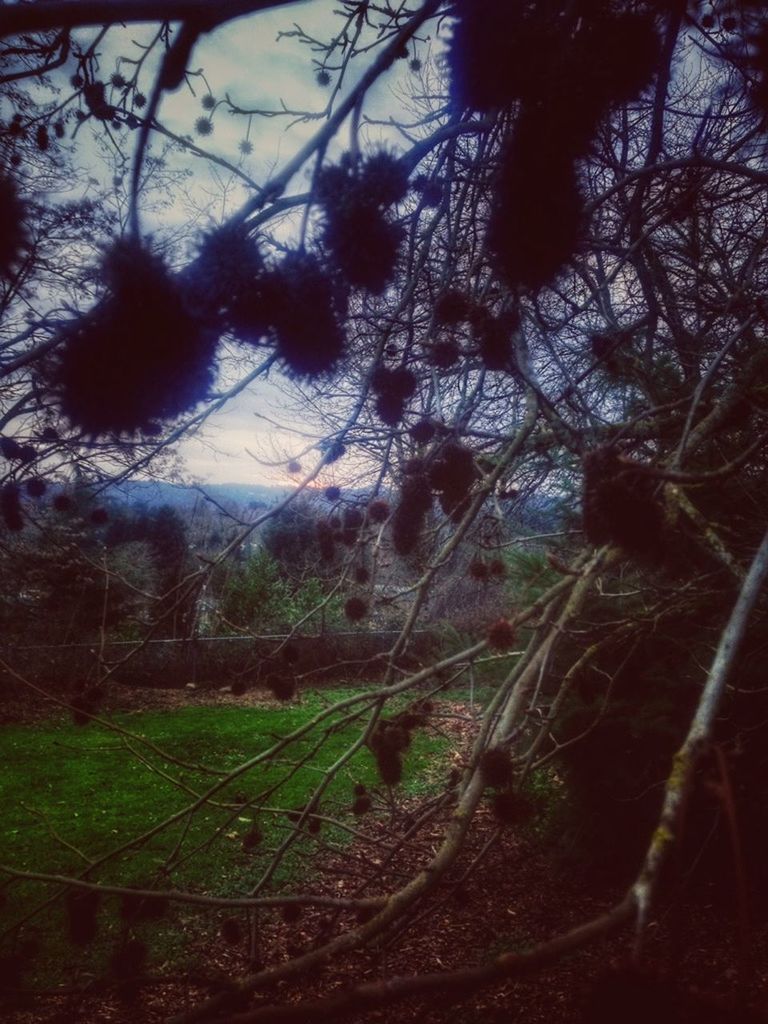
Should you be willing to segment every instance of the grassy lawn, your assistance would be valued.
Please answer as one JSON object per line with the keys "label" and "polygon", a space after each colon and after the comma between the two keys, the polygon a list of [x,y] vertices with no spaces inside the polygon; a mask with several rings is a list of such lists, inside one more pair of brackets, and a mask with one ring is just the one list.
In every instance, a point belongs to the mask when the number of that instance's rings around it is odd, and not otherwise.
{"label": "grassy lawn", "polygon": [[[224,776],[196,770],[195,764],[228,772],[298,728],[329,704],[353,690],[305,693],[300,703],[270,707],[203,707],[115,715],[111,720],[134,735],[146,738],[186,767],[94,723],[81,728],[65,720],[26,726],[8,726],[0,730],[0,863],[26,871],[75,874],[183,809]],[[359,731],[357,724],[329,728],[326,722],[322,733],[304,737],[281,752],[275,765],[259,765],[227,783],[211,800],[138,846],[116,855],[90,873],[91,880],[152,888],[185,888],[216,895],[242,895],[258,880],[276,846],[295,828],[285,812],[304,806],[326,770],[346,750]],[[31,919],[20,935],[40,940],[40,974],[49,983],[78,972],[97,971],[125,929],[118,897],[108,897],[101,908],[99,937],[85,953],[62,939],[67,927],[61,900]],[[373,789],[378,783],[373,755],[364,747],[340,772],[326,791],[317,811],[355,826],[349,811],[354,783],[361,782]],[[297,883],[327,842],[337,846],[351,838],[342,828],[326,823],[316,835],[304,834],[281,866],[275,881]],[[415,792],[430,788],[431,768],[438,768],[445,741],[418,730],[405,762],[404,791]],[[152,962],[179,960],[183,953],[183,923],[201,912],[185,907],[172,910],[168,922],[134,926],[134,934],[151,927]],[[52,885],[27,881],[7,884],[0,919],[3,929],[25,916],[56,890]],[[264,839],[251,851],[243,849],[243,838],[256,824]]]}

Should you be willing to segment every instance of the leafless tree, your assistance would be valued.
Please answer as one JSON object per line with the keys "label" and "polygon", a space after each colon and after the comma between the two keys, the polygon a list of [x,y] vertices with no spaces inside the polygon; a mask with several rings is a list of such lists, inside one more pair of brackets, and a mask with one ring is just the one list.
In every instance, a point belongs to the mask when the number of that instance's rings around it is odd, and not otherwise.
{"label": "leafless tree", "polygon": [[[768,566],[763,498],[766,481],[765,39],[768,28],[758,3],[710,12],[701,5],[423,2],[419,7],[344,1],[330,41],[296,29],[330,95],[320,114],[213,100],[235,117],[281,116],[319,126],[267,181],[244,181],[247,197],[186,262],[167,263],[142,234],[142,183],[151,139],[169,138],[160,118],[163,98],[190,77],[197,40],[227,20],[280,4],[240,0],[216,5],[165,0],[153,45],[162,58],[142,104],[137,102],[138,79],[120,73],[108,87],[79,33],[82,26],[159,18],[139,0],[65,4],[51,1],[6,10],[8,81],[17,90],[42,71],[77,64],[72,97],[87,119],[136,131],[125,234],[109,252],[93,284],[93,306],[19,323],[23,290],[9,295],[4,360],[11,404],[3,424],[19,423],[18,440],[7,433],[3,514],[9,531],[20,531],[28,514],[19,488],[38,474],[55,476],[69,457],[58,433],[36,443],[53,409],[80,445],[134,473],[260,377],[279,372],[305,417],[305,431],[288,457],[301,463],[295,494],[243,524],[226,546],[178,583],[178,601],[190,596],[250,535],[312,487],[331,488],[332,510],[316,524],[349,619],[358,621],[396,604],[402,627],[382,661],[381,680],[191,792],[170,758],[167,777],[190,797],[182,809],[150,830],[167,838],[166,885],[146,892],[103,880],[100,871],[142,840],[136,838],[63,878],[1,867],[14,884],[37,878],[61,892],[169,900],[241,914],[250,931],[251,966],[216,996],[174,1015],[172,1020],[307,1021],[441,992],[462,995],[550,962],[620,927],[633,926],[639,955],[664,862],[682,827],[683,809],[712,744],[736,664],[750,681],[729,699],[756,700],[751,664],[766,609],[760,593]],[[356,949],[395,939],[446,885],[483,808],[491,803],[499,831],[522,827],[534,781],[594,735],[656,643],[681,636],[673,670],[684,679],[688,721],[673,715],[663,756],[665,783],[623,895],[608,912],[563,934],[455,971],[378,981],[307,1002],[297,992],[308,973]],[[259,877],[232,897],[205,896],[173,886],[174,874],[198,849],[173,837],[172,827],[211,806],[228,813],[212,843],[239,817],[273,813],[271,788],[244,802],[236,797],[239,781],[269,764],[308,763],[337,730],[351,723],[356,733],[279,841],[265,849]],[[403,807],[397,790],[411,733],[429,726],[433,697],[457,672],[482,672],[491,663],[495,687],[452,776],[418,806]],[[419,868],[381,887],[379,858],[342,898],[306,878],[298,894],[279,885],[288,858],[335,852],[320,826],[349,831],[395,866],[406,851]],[[436,658],[413,658],[417,629],[445,612],[445,588],[458,577],[477,594],[474,630]],[[278,960],[258,959],[258,921],[273,908],[325,907],[309,946]],[[409,60],[417,94],[383,146],[366,142],[383,127],[365,114],[372,87],[400,57]],[[376,758],[382,786],[350,794],[349,807],[328,795],[366,746]],[[10,223],[6,279],[12,292],[31,241]],[[520,573],[500,610],[479,596],[515,566]],[[223,392],[213,390],[216,355],[242,371]],[[447,28],[447,56],[430,65],[425,38]],[[520,529],[532,509],[551,515],[555,528]],[[9,178],[3,181],[10,210],[21,208]],[[371,805],[383,812],[378,823],[362,827]],[[114,729],[95,707],[80,713]],[[296,753],[311,732],[312,753]],[[198,156],[203,145],[175,140]]]}

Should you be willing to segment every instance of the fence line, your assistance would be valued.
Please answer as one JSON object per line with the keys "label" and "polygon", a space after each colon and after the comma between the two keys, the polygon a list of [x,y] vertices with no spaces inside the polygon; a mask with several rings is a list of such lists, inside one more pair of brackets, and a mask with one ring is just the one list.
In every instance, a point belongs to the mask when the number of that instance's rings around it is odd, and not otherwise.
{"label": "fence line", "polygon": [[[294,640],[301,641],[325,639],[340,637],[369,637],[400,636],[401,630],[372,630],[364,632],[360,631],[328,632],[316,634],[269,634],[249,636],[197,636],[178,638],[160,638],[145,640],[114,640],[105,642],[104,647],[134,646],[139,647],[168,644],[193,644],[211,642],[256,642]],[[0,643],[0,650],[11,651],[58,650],[71,649],[93,649],[100,646],[98,641],[58,644],[44,644],[24,645]],[[426,629],[412,630],[412,635],[422,635],[432,632]]]}

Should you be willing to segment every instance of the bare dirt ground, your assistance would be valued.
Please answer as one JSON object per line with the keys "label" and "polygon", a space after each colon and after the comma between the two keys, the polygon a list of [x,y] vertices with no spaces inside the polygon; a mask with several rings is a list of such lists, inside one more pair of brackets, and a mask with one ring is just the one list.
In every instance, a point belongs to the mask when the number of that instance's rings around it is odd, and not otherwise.
{"label": "bare dirt ground", "polygon": [[[747,964],[738,937],[737,907],[721,899],[708,900],[706,887],[688,895],[671,888],[670,899],[652,921],[644,953],[645,973],[640,979],[613,969],[629,961],[631,933],[609,937],[525,978],[480,991],[458,1004],[431,996],[426,1003],[400,1003],[344,1018],[369,1024],[572,1024],[751,1024],[768,1018],[768,928],[765,921],[754,921],[748,938],[751,963]],[[399,934],[371,949],[357,951],[297,983],[280,983],[268,994],[257,996],[251,1006],[319,998],[349,986],[388,976],[441,971],[482,963],[503,951],[520,951],[606,911],[623,893],[600,879],[566,871],[542,842],[507,826],[490,845],[497,826],[488,809],[479,813],[466,850],[445,881]],[[220,989],[226,976],[248,969],[244,949],[227,945],[190,923],[188,941],[190,962],[200,965],[183,978],[154,975],[130,1002],[108,989],[81,995],[39,996],[31,1006],[4,1014],[8,1024],[158,1024]],[[312,946],[322,922],[320,913],[313,910],[291,925],[274,916],[264,921],[259,934],[263,960],[273,964]],[[155,690],[125,695],[124,710],[185,706],[195,703],[251,704],[270,699],[256,695],[234,698],[229,694]],[[353,892],[370,861],[370,848],[351,846],[342,861],[319,864],[313,886],[341,895]],[[388,891],[423,864],[424,852],[414,851],[401,858],[378,879],[379,891]],[[443,822],[436,819],[426,845],[438,843]],[[468,727],[459,720],[447,725],[459,741]],[[467,868],[485,851],[478,867],[466,878]]]}

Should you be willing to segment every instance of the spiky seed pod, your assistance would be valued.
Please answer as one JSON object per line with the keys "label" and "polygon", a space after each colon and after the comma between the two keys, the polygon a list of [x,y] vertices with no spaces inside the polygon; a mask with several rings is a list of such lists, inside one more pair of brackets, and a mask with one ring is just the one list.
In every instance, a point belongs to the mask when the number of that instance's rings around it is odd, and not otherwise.
{"label": "spiky seed pod", "polygon": [[434,305],[434,320],[436,324],[444,326],[455,326],[469,319],[472,307],[471,301],[465,294],[454,289],[449,289],[439,296]]}
{"label": "spiky seed pod", "polygon": [[[657,68],[660,52],[660,39],[652,14],[645,12],[611,12],[607,7],[584,21],[573,45],[569,49],[569,57],[565,70],[567,79],[564,85],[570,95],[559,97],[564,120],[570,115],[570,122],[583,122],[586,138],[582,143],[584,149],[593,136],[599,121],[614,106],[635,100],[651,83]],[[571,130],[579,131],[576,124]],[[574,108],[578,116],[573,117]]]}
{"label": "spiky seed pod", "polygon": [[392,520],[392,533],[393,545],[396,553],[402,556],[410,554],[418,544],[425,518],[432,505],[432,497],[426,476],[414,475],[404,478],[399,501]]}
{"label": "spiky seed pod", "polygon": [[242,847],[244,851],[248,852],[259,846],[263,839],[263,835],[260,829],[257,825],[253,824],[249,830],[243,837],[242,842]]}
{"label": "spiky seed pod", "polygon": [[519,326],[519,316],[513,311],[498,317],[486,316],[480,318],[475,328],[475,339],[477,343],[480,357],[487,369],[491,371],[508,372],[514,369],[515,365],[512,344],[512,336]]}
{"label": "spiky seed pod", "polygon": [[361,796],[367,794],[367,788],[364,784],[360,783],[356,783],[353,788],[354,796]]}
{"label": "spiky seed pod", "polygon": [[548,117],[556,115],[567,141],[570,132],[579,131],[581,146],[586,145],[600,120],[615,104],[634,99],[650,83],[658,61],[659,41],[652,14],[641,11],[612,12],[607,4],[594,4],[580,21],[575,36],[561,31],[557,22],[533,5],[498,5],[491,0],[462,0],[457,7],[458,18],[448,57],[451,70],[451,93],[457,105],[483,110],[506,106],[517,100]]}
{"label": "spiky seed pod", "polygon": [[377,769],[382,782],[388,786],[395,786],[401,781],[403,772],[402,760],[400,754],[396,751],[388,749],[382,749],[375,752]]}
{"label": "spiky seed pod", "polygon": [[376,410],[381,419],[390,426],[396,426],[402,418],[407,400],[413,395],[416,389],[417,381],[413,372],[404,367],[389,368],[382,366],[378,366],[372,377],[371,384],[374,391],[378,396],[376,402]]}
{"label": "spiky seed pod", "polygon": [[377,523],[382,523],[386,521],[390,513],[390,507],[388,502],[383,499],[375,499],[368,504],[367,515],[370,522]]}
{"label": "spiky seed pod", "polygon": [[335,486],[330,486],[325,489],[324,495],[328,501],[334,502],[338,501],[341,495],[341,491],[339,487]]}
{"label": "spiky seed pod", "polygon": [[397,426],[403,417],[405,410],[405,402],[400,396],[389,394],[380,394],[376,397],[375,408],[377,413],[382,422],[389,426],[393,427]]}
{"label": "spiky seed pod", "polygon": [[374,391],[379,394],[385,394],[398,397],[405,401],[414,395],[417,384],[417,379],[413,372],[403,366],[392,368],[378,366],[371,378],[371,384]]}
{"label": "spiky seed pod", "polygon": [[514,628],[510,622],[504,618],[499,618],[490,628],[487,635],[488,645],[493,650],[508,650],[514,642],[516,634]]}
{"label": "spiky seed pod", "polygon": [[428,419],[421,419],[409,431],[411,437],[416,444],[421,445],[425,444],[434,438],[436,431],[435,423]]}
{"label": "spiky seed pod", "polygon": [[481,757],[479,767],[482,780],[485,786],[502,789],[508,785],[511,779],[512,766],[508,751],[498,747],[493,747],[486,750]]}
{"label": "spiky seed pod", "polygon": [[365,566],[358,566],[354,572],[354,576],[355,582],[361,585],[367,584],[370,579],[370,572]]}
{"label": "spiky seed pod", "polygon": [[381,720],[370,740],[371,749],[375,752],[387,751],[401,753],[408,749],[411,740],[409,732],[399,720]]}
{"label": "spiky seed pod", "polygon": [[486,562],[478,558],[471,560],[469,567],[469,573],[472,578],[480,582],[487,582],[489,575],[489,570]]}
{"label": "spiky seed pod", "polygon": [[69,937],[71,942],[77,945],[86,945],[94,939],[97,933],[98,925],[97,915],[100,903],[100,894],[94,890],[81,890],[71,889],[66,893],[65,902]]}
{"label": "spiky seed pod", "polygon": [[572,50],[571,37],[544,11],[534,5],[498,4],[491,0],[461,0],[457,12],[460,16],[452,42],[449,60],[451,71],[451,95],[457,107],[469,106],[479,110],[501,109],[521,99],[523,108],[547,109],[558,97],[563,102],[578,86],[578,75],[589,75],[589,69],[568,61]]}
{"label": "spiky seed pod", "polygon": [[324,463],[328,465],[338,461],[340,459],[346,454],[347,448],[341,441],[334,441],[325,448],[324,455]]}
{"label": "spiky seed pod", "polygon": [[407,190],[407,175],[399,161],[382,150],[361,163],[347,154],[338,165],[324,168],[318,178],[318,198],[325,211],[323,242],[335,264],[351,286],[364,288],[376,294],[384,290],[393,275],[404,232],[401,226],[391,221],[385,214],[384,209],[403,198]]}
{"label": "spiky seed pod", "polygon": [[347,618],[351,621],[359,621],[365,618],[368,613],[368,605],[362,598],[356,597],[350,597],[345,603],[344,608],[344,612]]}
{"label": "spiky seed pod", "polygon": [[416,711],[409,711],[399,715],[397,721],[404,729],[410,731],[414,729],[422,727],[426,724],[426,719],[424,715]]}
{"label": "spiky seed pod", "polygon": [[101,81],[94,81],[84,85],[82,92],[83,97],[90,113],[95,117],[101,120],[111,120],[115,112],[115,108],[106,101],[105,94],[105,83]]}
{"label": "spiky seed pod", "polygon": [[25,487],[27,492],[31,497],[36,498],[42,497],[45,493],[47,489],[46,481],[38,477],[34,477],[25,481]]}
{"label": "spiky seed pod", "polygon": [[615,543],[637,558],[654,562],[662,561],[667,553],[667,526],[662,508],[655,498],[656,482],[652,476],[621,462],[616,451],[607,447],[601,447],[584,456],[583,523],[587,539],[593,544]]}
{"label": "spiky seed pod", "polygon": [[0,514],[8,531],[18,532],[22,530],[24,525],[20,501],[20,490],[17,484],[10,482],[4,484],[0,490]]}
{"label": "spiky seed pod", "polygon": [[450,442],[444,446],[433,461],[429,471],[429,483],[440,496],[440,504],[446,514],[454,521],[458,521],[466,509],[471,489],[478,474],[475,466],[472,452],[457,442]]}
{"label": "spiky seed pod", "polygon": [[360,175],[361,189],[371,201],[383,207],[391,206],[403,200],[408,190],[408,173],[404,163],[385,149],[380,149],[370,154],[363,162]]}
{"label": "spiky seed pod", "polygon": [[460,349],[456,342],[452,340],[442,340],[434,343],[430,348],[429,353],[429,361],[436,369],[445,370],[449,369],[455,365],[458,361],[460,356]]}
{"label": "spiky seed pod", "polygon": [[222,922],[220,931],[223,941],[229,945],[235,946],[240,944],[242,940],[242,929],[240,921],[234,917],[229,917]]}
{"label": "spiky seed pod", "polygon": [[54,498],[52,503],[54,508],[57,512],[64,512],[69,510],[72,506],[72,500],[67,494],[57,494]]}
{"label": "spiky seed pod", "polygon": [[367,203],[354,206],[348,203],[340,206],[327,214],[327,221],[323,234],[323,242],[336,267],[352,287],[364,289],[375,295],[381,294],[390,282],[394,274],[400,249],[405,233],[401,225],[390,222],[378,208]]}
{"label": "spiky seed pod", "polygon": [[371,799],[365,792],[361,797],[355,797],[352,806],[352,814],[360,815],[361,814],[367,814],[373,806]]}
{"label": "spiky seed pod", "polygon": [[25,226],[26,206],[19,197],[16,186],[11,178],[0,175],[0,278],[9,276],[13,273],[27,240],[27,234]]}
{"label": "spiky seed pod", "polygon": [[287,254],[279,265],[265,277],[262,286],[263,311],[275,338],[277,352],[288,373],[299,378],[312,378],[332,372],[344,354],[345,342],[341,321],[346,309],[346,297],[312,255],[294,251]]}
{"label": "spiky seed pod", "polygon": [[301,918],[303,913],[303,909],[301,905],[297,903],[286,903],[281,908],[281,917],[286,924],[292,924],[298,922]]}
{"label": "spiky seed pod", "polygon": [[148,951],[145,945],[140,939],[131,938],[119,945],[110,958],[110,969],[115,976],[121,979],[132,978],[141,973],[145,965]]}
{"label": "spiky seed pod", "polygon": [[595,359],[608,373],[617,377],[621,375],[624,362],[622,350],[629,336],[627,332],[618,331],[611,333],[595,333],[591,335],[589,341],[592,354]]}
{"label": "spiky seed pod", "polygon": [[413,182],[413,190],[421,196],[421,205],[425,208],[435,208],[439,206],[445,194],[445,188],[443,182],[434,179],[430,179],[425,175],[417,175]]}
{"label": "spiky seed pod", "polygon": [[532,815],[532,809],[530,803],[524,796],[511,790],[502,790],[493,794],[491,801],[491,805],[494,815],[501,824],[512,825],[524,822]]}
{"label": "spiky seed pod", "polygon": [[364,516],[360,509],[353,507],[349,507],[344,510],[343,519],[343,526],[345,530],[358,531],[364,524]]}
{"label": "spiky seed pod", "polygon": [[598,333],[594,333],[589,337],[590,345],[594,358],[603,361],[610,353],[614,347],[615,338],[612,334]]}
{"label": "spiky seed pod", "polygon": [[225,225],[216,228],[204,236],[199,246],[197,257],[182,273],[181,279],[188,308],[216,329],[232,331],[240,341],[256,345],[264,339],[270,329],[261,289],[265,268],[257,243],[242,226]]}
{"label": "spiky seed pod", "polygon": [[583,200],[575,168],[574,158],[560,148],[557,138],[553,138],[551,126],[536,112],[529,116],[521,115],[505,153],[496,184],[487,236],[490,253],[496,273],[511,287],[525,286],[535,291],[552,282],[577,248],[583,225]]}
{"label": "spiky seed pod", "polygon": [[54,442],[60,439],[58,431],[52,427],[45,427],[41,433],[41,439],[45,441]]}
{"label": "spiky seed pod", "polygon": [[22,464],[27,464],[33,461],[36,457],[36,449],[31,444],[25,444],[20,447],[17,457]]}
{"label": "spiky seed pod", "polygon": [[403,476],[414,476],[423,474],[425,470],[425,460],[419,457],[415,457],[405,461],[402,467]]}
{"label": "spiky seed pod", "polygon": [[350,154],[345,154],[339,164],[331,165],[322,168],[317,177],[316,183],[318,201],[325,206],[333,206],[341,195],[356,200],[358,190],[355,179],[354,162]]}
{"label": "spiky seed pod", "polygon": [[142,430],[150,421],[173,418],[197,405],[208,393],[212,381],[216,336],[202,327],[187,311],[181,290],[171,278],[162,260],[134,241],[117,242],[105,259],[102,270],[108,293],[98,306],[64,332],[64,344],[51,382],[68,420],[89,435],[132,433]]}
{"label": "spiky seed pod", "polygon": [[476,477],[476,471],[473,454],[469,449],[456,442],[450,442],[443,447],[431,464],[429,472],[429,483],[437,491],[466,493],[471,487]]}
{"label": "spiky seed pod", "polygon": [[107,510],[101,507],[97,507],[91,511],[89,518],[91,523],[94,525],[105,525],[109,520],[109,514]]}
{"label": "spiky seed pod", "polygon": [[302,470],[301,464],[294,460],[288,462],[286,469],[288,473],[292,475],[295,475],[301,472]]}
{"label": "spiky seed pod", "polygon": [[331,81],[331,77],[327,70],[321,69],[316,76],[316,80],[317,84],[321,87],[327,87]]}
{"label": "spiky seed pod", "polygon": [[268,678],[267,684],[273,695],[277,699],[283,702],[289,701],[293,699],[296,693],[296,685],[294,679],[284,676],[274,675]]}
{"label": "spiky seed pod", "polygon": [[0,451],[5,458],[10,461],[19,460],[22,458],[22,447],[14,438],[4,436],[0,438]]}

